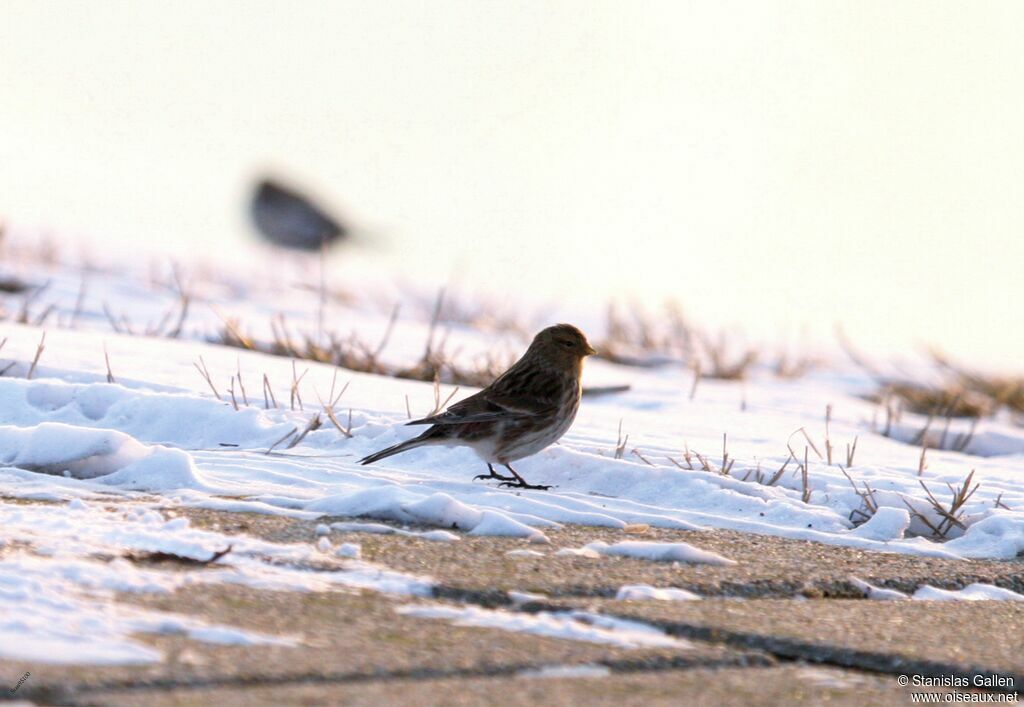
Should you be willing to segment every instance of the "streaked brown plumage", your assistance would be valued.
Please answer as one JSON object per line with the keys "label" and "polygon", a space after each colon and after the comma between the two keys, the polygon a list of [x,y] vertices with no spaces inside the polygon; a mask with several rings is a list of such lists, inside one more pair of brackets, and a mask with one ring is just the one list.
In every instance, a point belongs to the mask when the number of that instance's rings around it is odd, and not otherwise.
{"label": "streaked brown plumage", "polygon": [[[500,479],[503,485],[521,488],[546,489],[550,487],[529,484],[508,464],[538,452],[558,440],[570,427],[578,410],[581,394],[581,376],[583,359],[595,352],[581,331],[570,324],[559,324],[540,331],[523,356],[484,390],[449,407],[445,412],[407,423],[411,425],[432,425],[425,432],[414,438],[370,455],[359,461],[364,465],[423,445],[469,446],[486,462],[490,473],[474,477]],[[502,476],[494,472],[493,463],[499,463],[509,470],[512,476]]]}

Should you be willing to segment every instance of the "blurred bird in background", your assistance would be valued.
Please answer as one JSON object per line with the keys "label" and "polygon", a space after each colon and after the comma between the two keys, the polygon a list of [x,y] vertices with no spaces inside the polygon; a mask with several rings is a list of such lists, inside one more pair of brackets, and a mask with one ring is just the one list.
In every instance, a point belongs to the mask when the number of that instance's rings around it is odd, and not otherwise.
{"label": "blurred bird in background", "polygon": [[255,185],[250,206],[250,215],[261,236],[267,241],[277,246],[304,251],[317,251],[325,246],[347,238],[351,231],[337,219],[328,214],[308,197],[274,179],[264,178]]}

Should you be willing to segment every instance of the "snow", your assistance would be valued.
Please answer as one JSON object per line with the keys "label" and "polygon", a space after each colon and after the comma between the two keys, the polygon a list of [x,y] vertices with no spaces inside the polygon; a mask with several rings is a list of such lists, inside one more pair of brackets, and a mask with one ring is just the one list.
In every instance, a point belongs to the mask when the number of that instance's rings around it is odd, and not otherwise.
{"label": "snow", "polygon": [[362,553],[360,544],[354,543],[343,543],[335,550],[335,554],[339,557],[352,558],[359,559]]}
{"label": "snow", "polygon": [[626,585],[619,588],[615,598],[619,600],[653,600],[672,601],[699,600],[700,596],[692,592],[677,588],[658,588],[648,585],[638,584],[640,585]]}
{"label": "snow", "polygon": [[562,548],[555,552],[555,556],[564,557],[579,557],[589,559],[600,559],[600,554],[598,551],[587,546],[580,548]]}
{"label": "snow", "polygon": [[49,474],[67,474],[74,478],[88,479],[106,475],[147,457],[151,451],[127,435],[115,431],[95,430],[57,423],[45,423],[32,427],[0,426],[0,445],[6,452],[0,463]]}
{"label": "snow", "polygon": [[21,551],[7,556],[0,566],[0,657],[47,663],[84,663],[99,664],[156,662],[162,658],[160,652],[130,638],[133,633],[181,633],[194,640],[237,645],[271,644],[296,646],[297,638],[268,636],[228,626],[213,625],[188,617],[130,607],[107,601],[113,591],[167,591],[176,581],[158,573],[137,570],[123,560],[106,564],[77,560],[33,557]]}
{"label": "snow", "polygon": [[187,636],[194,640],[223,645],[257,645],[262,644],[288,646],[296,645],[297,641],[285,638],[268,637],[228,627],[218,626],[201,626],[196,628],[186,629]]}
{"label": "snow", "polygon": [[337,522],[331,524],[330,527],[341,532],[361,532],[373,534],[394,534],[406,537],[414,537],[437,542],[450,542],[459,540],[459,535],[443,530],[414,531],[376,523]]}
{"label": "snow", "polygon": [[[0,434],[5,442],[0,481],[9,493],[27,498],[67,499],[82,494],[148,491],[195,506],[313,518],[337,515],[544,541],[545,529],[572,522],[621,529],[636,525],[683,529],[718,527],[878,550],[945,557],[1009,558],[1024,550],[1024,513],[995,507],[995,497],[1012,510],[1024,505],[1024,493],[1014,479],[1024,465],[1024,455],[981,457],[930,450],[925,480],[940,497],[945,483],[958,484],[971,464],[982,486],[964,509],[968,530],[953,529],[950,543],[937,543],[916,535],[913,522],[900,533],[908,499],[924,513],[930,513],[916,476],[919,450],[863,429],[872,409],[853,395],[862,383],[837,390],[835,381],[749,381],[745,413],[733,404],[734,383],[704,380],[693,404],[672,392],[685,388],[685,373],[630,369],[594,361],[592,382],[630,381],[630,393],[585,400],[577,423],[562,442],[519,464],[531,482],[555,484],[551,492],[506,490],[472,479],[482,466],[468,450],[423,448],[365,467],[355,463],[364,454],[402,438],[405,398],[429,406],[428,384],[353,373],[337,377],[351,383],[342,400],[353,408],[351,440],[325,424],[292,449],[267,450],[289,430],[304,427],[314,409],[262,409],[262,398],[238,409],[214,397],[191,365],[201,354],[210,370],[225,379],[239,370],[252,388],[264,373],[278,384],[277,399],[288,400],[291,360],[184,340],[160,340],[54,328],[35,378],[0,377]],[[802,503],[793,463],[774,487],[743,480],[761,468],[770,473],[786,459],[785,442],[794,429],[811,426],[828,399],[833,401],[832,439],[860,439],[852,477],[871,486],[881,507],[876,518],[856,529],[849,516],[863,504],[837,466],[810,458],[811,503]],[[682,463],[682,441],[692,449],[715,449],[722,429],[729,429],[730,454],[737,459],[730,476],[676,467],[667,458]],[[652,467],[631,456],[615,460],[609,452],[620,417],[632,421],[633,439]],[[35,356],[36,329],[10,324],[4,354],[24,360]],[[337,369],[305,362],[304,400],[327,395]],[[101,352],[105,341],[115,368],[133,374],[107,384]],[[70,479],[26,477],[18,468],[70,474]]]}
{"label": "snow", "polygon": [[873,514],[871,518],[861,525],[850,532],[849,536],[884,542],[902,539],[911,522],[910,514],[906,509],[883,507]]}
{"label": "snow", "polygon": [[544,557],[545,553],[533,550],[525,549],[518,549],[509,551],[504,554],[509,557],[522,557],[535,558]]}
{"label": "snow", "polygon": [[[45,327],[45,348],[33,367],[44,327],[4,321],[0,331],[0,504],[2,639],[7,651],[118,662],[144,662],[160,658],[129,636],[158,620],[117,604],[114,591],[165,592],[198,583],[222,582],[285,591],[375,590],[403,596],[430,596],[433,582],[362,561],[358,543],[335,543],[334,533],[387,533],[418,540],[452,542],[465,535],[516,537],[541,546],[564,524],[581,524],[630,533],[651,529],[727,529],[878,551],[956,559],[1014,559],[1024,550],[1024,429],[1006,414],[982,420],[964,452],[928,449],[926,470],[919,476],[920,447],[910,444],[928,418],[907,413],[886,437],[871,426],[877,407],[862,398],[875,387],[869,376],[834,358],[796,381],[776,378],[767,366],[754,367],[747,382],[701,379],[691,400],[693,373],[674,363],[644,369],[588,360],[584,385],[630,385],[626,393],[585,398],[574,426],[559,443],[515,465],[530,483],[552,485],[551,491],[509,489],[472,478],[486,469],[469,450],[422,447],[366,467],[358,459],[418,432],[402,423],[433,410],[436,390],[428,383],[369,374],[210,343],[225,318],[235,318],[248,337],[271,340],[270,320],[281,313],[297,336],[317,337],[318,296],[300,283],[316,280],[284,263],[267,262],[266,273],[198,269],[188,283],[194,304],[178,338],[140,334],[174,307],[178,296],[164,275],[124,263],[97,276],[73,266],[21,263],[16,274],[27,282],[50,283],[37,305],[55,308]],[[380,342],[400,288],[369,276],[345,284],[353,300],[324,304],[323,322],[340,336]],[[285,544],[192,527],[173,510],[183,507],[277,515],[317,522],[314,537],[303,543]],[[506,554],[511,558],[572,556],[596,560],[615,555],[652,561],[730,564],[732,560],[691,545],[633,540],[540,552],[523,548]],[[526,343],[521,336],[444,323],[446,347],[463,366],[490,354],[519,353]],[[421,358],[430,323],[416,307],[403,308],[380,360],[390,366],[408,365]],[[933,539],[918,514],[938,524],[921,481],[943,502],[973,468],[978,486],[947,538]],[[791,461],[773,485],[766,483],[789,458],[789,444],[803,460],[803,430],[824,450],[824,410],[832,409],[829,435],[836,452],[832,464],[809,449],[807,502],[799,469]],[[230,546],[233,550],[212,565],[172,570],[125,560],[128,553],[165,552],[202,561]],[[577,616],[540,615],[537,631],[616,631]],[[347,384],[335,408],[351,437],[328,422],[288,445],[316,413]],[[249,640],[229,628],[177,622],[175,630],[191,635]],[[583,310],[558,313],[558,319],[588,323],[600,316]],[[475,391],[441,384],[437,394],[461,399]],[[719,472],[724,434],[733,465],[728,476]],[[5,311],[18,311],[25,297],[0,293]],[[879,507],[872,517],[858,491],[869,487]],[[620,424],[630,440],[620,459],[614,453]],[[634,597],[682,590],[623,587]],[[463,615],[462,619],[507,624],[508,616]],[[842,449],[857,438],[856,458],[849,470]],[[85,633],[90,621],[98,626],[79,649],[70,640]],[[948,434],[963,435],[971,423],[954,419]],[[698,452],[714,465],[708,472],[686,450]],[[87,298],[78,303],[82,278],[91,277]],[[195,370],[200,358],[217,393]],[[105,309],[123,323],[113,332]],[[278,404],[268,404],[264,379]],[[37,643],[23,639],[38,629]]]}
{"label": "snow", "polygon": [[[1024,549],[1024,514],[995,507],[994,499],[1013,509],[1024,503],[1024,494],[1011,474],[1024,465],[1024,455],[962,459],[968,455],[932,451],[925,479],[940,496],[945,483],[958,484],[971,463],[982,486],[965,508],[968,531],[954,530],[945,545],[899,532],[909,498],[927,514],[916,472],[919,450],[863,430],[869,407],[856,397],[809,382],[750,381],[746,413],[732,406],[733,383],[703,381],[697,401],[681,403],[672,391],[685,387],[684,373],[628,369],[594,361],[595,383],[627,379],[635,388],[630,393],[585,401],[577,423],[561,443],[519,463],[531,482],[555,484],[552,492],[512,491],[471,479],[481,467],[471,451],[424,447],[365,468],[356,463],[362,455],[402,438],[405,396],[426,403],[427,384],[360,374],[338,376],[352,383],[342,399],[353,407],[353,437],[349,440],[328,424],[309,434],[296,448],[265,452],[290,429],[303,428],[314,410],[262,409],[262,400],[238,409],[213,397],[191,365],[201,354],[210,370],[228,377],[240,369],[247,380],[291,380],[290,360],[183,340],[158,340],[57,329],[48,332],[47,349],[35,379],[0,377],[0,420],[7,468],[0,471],[5,488],[25,479],[13,468],[68,472],[72,479],[18,483],[10,492],[24,497],[65,499],[81,493],[142,491],[164,495],[192,505],[311,518],[342,515],[455,530],[544,540],[544,529],[570,522],[623,529],[635,524],[684,529],[719,527],[879,550],[950,557],[1012,557]],[[834,399],[833,439],[860,437],[857,454],[865,462],[848,473],[872,487],[881,506],[878,517],[856,529],[849,517],[862,503],[838,468],[811,458],[811,503],[802,503],[793,464],[774,487],[742,480],[758,463],[768,472],[785,460],[785,439],[820,411],[805,398]],[[730,476],[675,467],[667,457],[682,463],[681,442],[706,450],[722,443],[711,430],[729,429],[730,452],[737,460]],[[634,458],[613,459],[608,450],[620,417],[634,420],[634,440],[652,467]],[[335,368],[303,362],[306,401],[330,390]],[[11,324],[4,354],[34,356],[36,330]],[[110,384],[96,370],[102,359],[81,353],[102,350],[103,341],[120,371],[139,370]],[[278,400],[288,400],[288,391],[278,388]]]}
{"label": "snow", "polygon": [[946,548],[966,558],[978,558],[1012,559],[1024,552],[1024,514],[1018,511],[1008,511],[1000,509],[989,512],[971,526],[965,534],[946,543]]}
{"label": "snow", "polygon": [[914,593],[913,598],[918,600],[941,601],[966,601],[989,600],[1014,601],[1024,601],[1024,595],[999,587],[982,583],[975,583],[958,590],[946,590],[927,585],[921,587]]}
{"label": "snow", "polygon": [[621,556],[660,562],[682,562],[700,564],[723,565],[734,565],[736,562],[715,553],[699,549],[687,543],[681,542],[670,543],[635,541],[628,541],[610,544],[599,541],[587,545],[584,549],[592,551],[599,554],[611,556]]}
{"label": "snow", "polygon": [[899,591],[875,586],[867,582],[856,577],[850,577],[851,583],[859,590],[864,593],[865,598],[876,600],[901,600],[909,598],[907,594]]}
{"label": "snow", "polygon": [[541,668],[524,670],[518,673],[516,677],[537,679],[552,678],[601,678],[610,676],[613,672],[606,666],[595,664],[582,664],[580,665],[554,665]]}
{"label": "snow", "polygon": [[690,647],[689,642],[669,636],[655,627],[639,622],[624,620],[583,611],[522,613],[471,607],[455,607],[439,605],[415,605],[396,607],[400,614],[421,618],[445,619],[458,626],[471,626],[525,633],[554,638],[612,645],[621,648],[639,648],[668,647],[682,649]]}
{"label": "snow", "polygon": [[[413,596],[431,596],[432,581],[353,560],[341,562],[334,568],[316,571],[301,568],[314,560],[316,551],[304,544],[282,544],[192,527],[187,518],[172,517],[143,503],[119,504],[114,509],[76,499],[62,505],[0,503],[1,530],[6,543],[17,549],[6,552],[0,565],[0,657],[52,663],[144,663],[162,660],[159,651],[131,639],[133,633],[180,633],[194,640],[234,645],[297,645],[299,638],[267,636],[228,626],[209,624],[190,618],[123,605],[113,599],[116,592],[165,593],[200,584],[240,584],[273,591],[334,591],[353,588]],[[136,563],[126,558],[136,553],[161,552],[202,562],[229,546],[232,550],[214,563],[192,568],[162,568],[160,564]]]}
{"label": "snow", "polygon": [[908,599],[932,601],[1024,601],[1024,595],[1012,591],[1007,589],[983,583],[973,583],[959,590],[947,590],[928,585],[922,585],[911,595],[895,590],[886,589],[877,587],[855,577],[850,577],[851,582],[870,599],[891,600],[903,600]]}

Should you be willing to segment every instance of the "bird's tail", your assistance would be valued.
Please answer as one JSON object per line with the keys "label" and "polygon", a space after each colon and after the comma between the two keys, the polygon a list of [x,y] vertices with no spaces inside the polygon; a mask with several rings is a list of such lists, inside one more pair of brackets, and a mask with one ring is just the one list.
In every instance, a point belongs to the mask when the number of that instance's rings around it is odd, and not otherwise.
{"label": "bird's tail", "polygon": [[423,445],[428,443],[427,434],[425,433],[411,439],[386,448],[367,456],[360,460],[360,463],[364,465],[371,464],[380,460],[403,452]]}

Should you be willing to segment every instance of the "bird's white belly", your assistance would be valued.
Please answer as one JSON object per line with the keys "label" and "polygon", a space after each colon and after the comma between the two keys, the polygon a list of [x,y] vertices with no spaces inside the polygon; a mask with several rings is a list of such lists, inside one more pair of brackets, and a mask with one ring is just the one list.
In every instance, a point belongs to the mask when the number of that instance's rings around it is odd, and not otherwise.
{"label": "bird's white belly", "polygon": [[455,441],[454,444],[468,446],[483,460],[488,463],[493,463],[497,462],[497,439],[493,438],[486,438],[471,442],[459,441]]}

